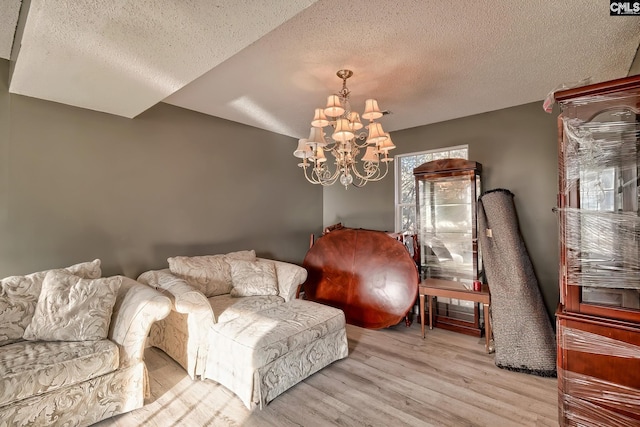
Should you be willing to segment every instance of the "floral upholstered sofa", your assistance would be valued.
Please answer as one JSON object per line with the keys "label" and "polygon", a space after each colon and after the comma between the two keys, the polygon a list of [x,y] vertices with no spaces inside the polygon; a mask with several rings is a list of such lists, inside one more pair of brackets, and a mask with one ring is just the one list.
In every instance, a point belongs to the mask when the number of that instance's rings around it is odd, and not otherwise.
{"label": "floral upholstered sofa", "polygon": [[11,276],[0,281],[0,426],[54,425],[75,426],[86,426],[106,418],[141,407],[148,392],[147,374],[143,356],[145,341],[152,323],[167,316],[171,308],[170,300],[158,292],[131,279],[121,276],[101,278],[100,260],[72,265],[65,269],[45,271],[24,276]]}
{"label": "floral upholstered sofa", "polygon": [[[173,257],[168,259],[169,269],[153,270],[142,273],[136,280],[162,291],[172,299],[172,311],[166,318],[152,325],[148,344],[159,348],[169,355],[184,368],[192,379],[203,375],[206,362],[209,330],[214,323],[226,322],[245,314],[255,312],[287,302],[295,298],[298,289],[306,279],[307,271],[302,267],[286,262],[258,258],[252,250],[217,255],[186,257]],[[246,275],[262,274],[267,280],[254,281],[247,280]],[[242,292],[233,287],[235,277],[235,283],[241,282],[246,285]]]}
{"label": "floral upholstered sofa", "polygon": [[212,379],[235,393],[249,409],[260,408],[299,382],[328,365],[349,355],[344,313],[339,309],[295,298],[299,287],[307,278],[307,270],[293,264],[256,257],[254,251],[241,251],[222,255],[168,258],[169,269],[143,273],[137,280],[164,291],[173,298],[173,308],[169,317],[151,326],[150,344],[162,349],[184,367],[192,378]]}

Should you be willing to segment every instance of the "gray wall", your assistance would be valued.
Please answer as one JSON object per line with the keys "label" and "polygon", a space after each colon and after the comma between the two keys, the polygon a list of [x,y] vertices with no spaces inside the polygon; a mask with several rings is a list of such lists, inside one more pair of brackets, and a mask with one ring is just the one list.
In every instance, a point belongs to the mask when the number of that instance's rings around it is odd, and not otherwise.
{"label": "gray wall", "polygon": [[102,259],[105,274],[121,273],[133,277],[148,269],[166,267],[167,256],[207,254],[254,248],[259,255],[301,263],[308,248],[309,234],[320,232],[322,220],[322,189],[304,181],[292,155],[296,142],[291,138],[160,103],[133,120],[16,95],[9,95],[7,87],[9,62],[2,60],[0,64],[0,232],[0,277],[31,272],[97,258]]}
{"label": "gray wall", "polygon": [[[397,148],[394,155],[465,144],[469,145],[469,158],[483,164],[483,189],[507,188],[514,193],[520,228],[537,276],[549,315],[555,311],[559,296],[558,285],[558,258],[557,225],[552,209],[556,205],[557,183],[557,133],[556,120],[558,113],[548,114],[544,112],[541,101],[525,105],[392,133],[392,137]],[[391,172],[382,182],[368,184],[361,189],[336,186],[324,188],[324,226],[340,222],[349,227],[394,230],[394,178]]]}

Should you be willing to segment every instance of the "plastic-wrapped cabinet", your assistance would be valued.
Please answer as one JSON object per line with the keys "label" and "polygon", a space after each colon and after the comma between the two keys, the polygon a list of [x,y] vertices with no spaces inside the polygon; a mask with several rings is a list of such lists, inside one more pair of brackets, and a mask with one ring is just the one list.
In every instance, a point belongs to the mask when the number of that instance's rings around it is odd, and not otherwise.
{"label": "plastic-wrapped cabinet", "polygon": [[559,402],[559,421],[561,426],[640,426],[640,124],[640,75],[558,92],[554,96],[562,111],[558,120],[559,142],[559,183],[558,206],[560,258],[560,303],[557,314]]}

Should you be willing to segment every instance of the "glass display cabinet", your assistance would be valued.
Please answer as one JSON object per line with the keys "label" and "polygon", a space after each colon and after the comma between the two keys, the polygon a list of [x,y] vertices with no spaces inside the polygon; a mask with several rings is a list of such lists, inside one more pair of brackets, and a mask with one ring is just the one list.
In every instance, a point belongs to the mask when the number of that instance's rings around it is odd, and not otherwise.
{"label": "glass display cabinet", "polygon": [[560,304],[557,311],[559,409],[559,425],[640,425],[640,270],[640,185],[640,126],[638,119],[640,108],[640,76],[636,76],[558,92],[554,96],[563,111],[558,119],[559,185],[558,204],[560,259]]}
{"label": "glass display cabinet", "polygon": [[[478,249],[477,233],[476,206],[481,189],[481,164],[463,159],[443,159],[425,163],[415,168],[418,238],[420,253],[420,271],[421,279],[434,278],[460,282],[469,290],[473,289],[473,282],[479,279],[481,261]],[[482,334],[479,305],[475,302],[437,297],[434,320],[436,326],[478,336]]]}

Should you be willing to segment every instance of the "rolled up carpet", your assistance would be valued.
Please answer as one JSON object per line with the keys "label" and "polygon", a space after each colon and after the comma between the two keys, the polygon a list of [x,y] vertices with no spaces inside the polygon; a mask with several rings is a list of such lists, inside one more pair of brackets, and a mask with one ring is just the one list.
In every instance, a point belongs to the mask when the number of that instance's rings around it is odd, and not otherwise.
{"label": "rolled up carpet", "polygon": [[482,193],[478,203],[478,234],[486,278],[491,291],[491,311],[495,350],[495,364],[501,368],[543,376],[556,376],[556,341],[551,322],[547,314],[534,271],[519,228],[513,193],[503,188]]}

